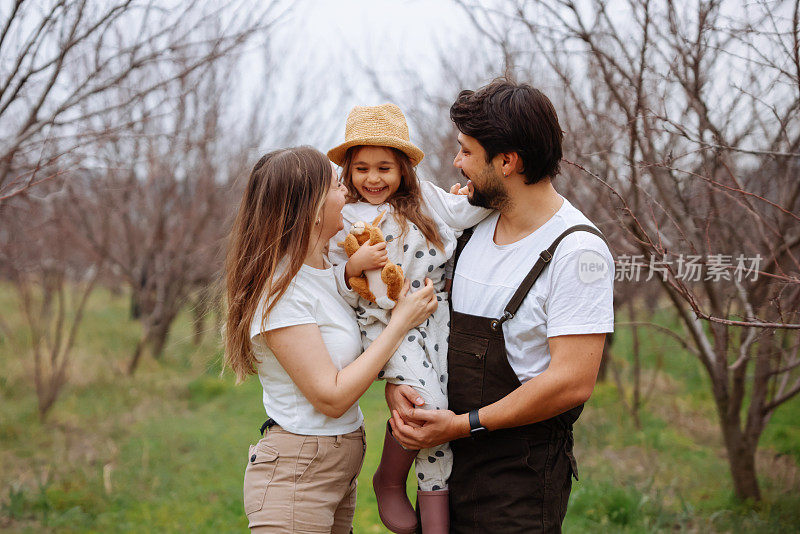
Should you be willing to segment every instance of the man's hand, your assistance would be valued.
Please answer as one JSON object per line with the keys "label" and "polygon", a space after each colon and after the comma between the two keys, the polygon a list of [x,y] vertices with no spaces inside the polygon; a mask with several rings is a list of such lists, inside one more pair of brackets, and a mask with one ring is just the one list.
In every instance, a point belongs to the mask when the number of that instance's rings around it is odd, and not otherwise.
{"label": "man's hand", "polygon": [[347,278],[360,276],[365,270],[369,270],[381,268],[385,266],[388,260],[388,255],[386,249],[386,243],[382,242],[371,245],[367,241],[359,247],[348,260],[346,264],[345,271]]}
{"label": "man's hand", "polygon": [[407,449],[422,449],[431,447],[470,435],[470,428],[467,414],[457,415],[449,410],[428,410],[417,408],[412,410],[412,417],[416,420],[422,421],[423,425],[417,428],[405,423],[397,411],[393,411],[390,423],[394,437]]}
{"label": "man's hand", "polygon": [[422,425],[422,421],[419,421],[412,417],[415,407],[420,407],[425,404],[423,399],[411,386],[405,385],[397,385],[387,382],[385,388],[385,396],[387,404],[391,412],[398,412],[405,423],[413,427],[418,427]]}

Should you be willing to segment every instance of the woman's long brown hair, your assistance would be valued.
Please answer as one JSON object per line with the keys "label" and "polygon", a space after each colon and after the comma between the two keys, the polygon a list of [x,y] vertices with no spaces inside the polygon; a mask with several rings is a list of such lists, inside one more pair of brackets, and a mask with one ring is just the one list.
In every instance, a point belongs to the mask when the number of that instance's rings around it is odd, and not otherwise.
{"label": "woman's long brown hair", "polygon": [[[385,147],[391,149],[401,172],[401,183],[397,190],[387,201],[394,209],[394,213],[401,228],[401,237],[406,236],[409,220],[418,227],[428,242],[444,251],[444,246],[434,221],[421,211],[422,197],[415,169],[409,157],[403,152],[392,147]],[[346,199],[347,203],[351,203],[364,200],[352,183],[352,163],[354,155],[364,145],[359,145],[349,148],[346,152],[342,166],[342,172],[348,192]]]}
{"label": "woman's long brown hair", "polygon": [[[264,155],[255,165],[250,174],[246,190],[231,232],[226,262],[226,290],[228,310],[225,329],[225,362],[234,372],[238,383],[257,371],[257,360],[251,346],[250,327],[262,295],[266,295],[267,308],[263,313],[262,324],[303,264],[309,248],[312,230],[333,178],[331,165],[327,157],[312,147],[303,146],[275,151]],[[279,265],[285,259],[285,267]]]}

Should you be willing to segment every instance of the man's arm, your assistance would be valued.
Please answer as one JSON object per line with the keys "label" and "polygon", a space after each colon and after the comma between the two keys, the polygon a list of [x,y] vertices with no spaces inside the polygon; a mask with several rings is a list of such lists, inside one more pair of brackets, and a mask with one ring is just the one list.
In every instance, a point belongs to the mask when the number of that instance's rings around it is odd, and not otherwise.
{"label": "man's arm", "polygon": [[[605,334],[560,335],[548,339],[551,358],[550,366],[544,372],[530,380],[500,400],[479,410],[479,418],[483,426],[490,430],[520,426],[545,420],[586,402],[593,391],[600,363]],[[468,414],[457,415],[448,410],[428,410],[413,408],[412,413],[413,418],[425,422],[421,428],[415,428],[405,423],[398,412],[394,409],[391,424],[396,438],[407,448],[426,448],[469,435]]]}

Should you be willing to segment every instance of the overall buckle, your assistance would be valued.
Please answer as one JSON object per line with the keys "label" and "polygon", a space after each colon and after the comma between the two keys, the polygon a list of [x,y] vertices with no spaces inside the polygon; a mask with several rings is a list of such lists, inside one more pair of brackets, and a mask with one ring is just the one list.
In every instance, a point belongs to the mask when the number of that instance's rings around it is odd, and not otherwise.
{"label": "overall buckle", "polygon": [[504,322],[514,317],[513,314],[506,310],[503,315],[500,319],[495,319],[491,321],[490,326],[493,331],[498,331]]}

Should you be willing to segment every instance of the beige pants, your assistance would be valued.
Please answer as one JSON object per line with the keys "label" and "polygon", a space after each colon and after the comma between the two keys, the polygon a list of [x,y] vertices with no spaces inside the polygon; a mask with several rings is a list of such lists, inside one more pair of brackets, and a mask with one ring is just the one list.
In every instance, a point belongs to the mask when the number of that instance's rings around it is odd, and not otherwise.
{"label": "beige pants", "polygon": [[274,425],[258,443],[250,447],[244,478],[244,506],[251,531],[267,533],[350,533],[356,502],[357,478],[362,466],[366,444],[363,427],[351,433],[335,436],[317,436],[293,434]]}

